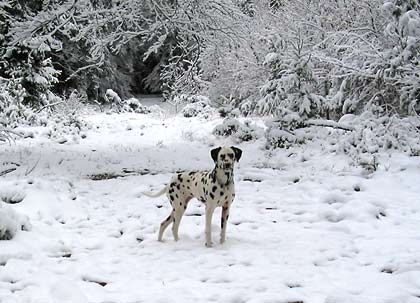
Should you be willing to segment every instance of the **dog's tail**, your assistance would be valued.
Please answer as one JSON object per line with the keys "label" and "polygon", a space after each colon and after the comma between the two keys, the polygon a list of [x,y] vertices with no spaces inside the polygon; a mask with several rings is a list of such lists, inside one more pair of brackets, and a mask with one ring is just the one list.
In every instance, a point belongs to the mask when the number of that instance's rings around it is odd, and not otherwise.
{"label": "dog's tail", "polygon": [[160,190],[161,191],[155,192],[143,192],[141,193],[149,197],[153,198],[158,197],[162,195],[167,192],[168,188],[168,185],[167,185]]}

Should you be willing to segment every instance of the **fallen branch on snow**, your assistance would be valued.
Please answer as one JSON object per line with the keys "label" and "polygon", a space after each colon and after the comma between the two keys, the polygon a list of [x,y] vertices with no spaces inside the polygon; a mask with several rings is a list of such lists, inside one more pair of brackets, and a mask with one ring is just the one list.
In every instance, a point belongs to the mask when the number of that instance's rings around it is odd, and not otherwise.
{"label": "fallen branch on snow", "polygon": [[355,130],[354,127],[334,121],[330,120],[317,120],[311,119],[304,122],[306,126],[317,126],[330,127],[347,131],[353,131]]}
{"label": "fallen branch on snow", "polygon": [[3,171],[0,171],[0,176],[3,176],[16,170],[18,168],[13,167],[15,168],[9,168]]}

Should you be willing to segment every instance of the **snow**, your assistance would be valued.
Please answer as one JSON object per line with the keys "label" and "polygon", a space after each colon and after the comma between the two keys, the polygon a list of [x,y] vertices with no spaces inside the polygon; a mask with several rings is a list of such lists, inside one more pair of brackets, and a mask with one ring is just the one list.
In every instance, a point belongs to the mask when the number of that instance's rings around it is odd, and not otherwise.
{"label": "snow", "polygon": [[[263,139],[238,144],[231,139],[212,135],[212,130],[223,122],[223,118],[185,118],[180,115],[126,114],[90,114],[83,117],[92,127],[86,131],[86,139],[59,144],[41,135],[43,129],[31,128],[35,136],[21,139],[10,145],[0,145],[1,160],[21,164],[0,180],[0,196],[3,201],[15,197],[15,203],[4,205],[22,216],[27,216],[32,227],[29,231],[17,231],[13,240],[0,241],[0,303],[105,302],[296,302],[315,303],[416,302],[420,302],[420,202],[419,198],[420,158],[397,153],[383,154],[377,170],[373,174],[353,165],[347,157],[312,146],[301,146],[271,151],[265,151]],[[209,152],[213,146],[235,145],[243,149],[243,155],[235,170],[236,199],[231,209],[226,243],[209,248],[204,247],[204,227],[203,206],[193,199],[180,225],[180,241],[175,243],[169,230],[164,234],[164,244],[157,241],[158,224],[169,214],[170,206],[165,197],[152,199],[142,195],[142,191],[159,189],[179,170],[211,169],[213,165]],[[213,224],[213,242],[218,243],[220,228],[220,209],[215,212]],[[261,119],[252,118],[259,125]]]}
{"label": "snow", "polygon": [[277,53],[270,52],[272,53],[268,53],[265,58],[264,63],[265,64],[270,64],[275,61],[278,60],[279,57]]}
{"label": "snow", "polygon": [[111,103],[114,102],[118,104],[121,102],[121,99],[117,93],[111,89],[107,89],[104,97],[106,98],[107,102]]}
{"label": "snow", "polygon": [[17,232],[22,229],[30,230],[30,224],[27,218],[24,216],[19,215],[16,211],[0,202],[0,240],[8,240],[14,237]]}

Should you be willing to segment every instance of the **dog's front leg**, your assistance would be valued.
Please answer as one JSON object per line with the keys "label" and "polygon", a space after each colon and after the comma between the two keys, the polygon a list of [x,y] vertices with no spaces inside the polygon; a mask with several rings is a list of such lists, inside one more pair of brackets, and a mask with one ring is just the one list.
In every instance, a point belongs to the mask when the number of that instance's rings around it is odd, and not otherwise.
{"label": "dog's front leg", "polygon": [[226,231],[227,223],[229,216],[229,206],[225,205],[227,206],[223,206],[222,210],[221,223],[221,227],[220,242],[222,245],[225,241],[226,235]]}
{"label": "dog's front leg", "polygon": [[212,246],[211,235],[211,230],[212,218],[214,210],[214,207],[210,206],[207,203],[205,213],[206,216],[205,229],[206,243],[204,244],[208,247],[210,247]]}

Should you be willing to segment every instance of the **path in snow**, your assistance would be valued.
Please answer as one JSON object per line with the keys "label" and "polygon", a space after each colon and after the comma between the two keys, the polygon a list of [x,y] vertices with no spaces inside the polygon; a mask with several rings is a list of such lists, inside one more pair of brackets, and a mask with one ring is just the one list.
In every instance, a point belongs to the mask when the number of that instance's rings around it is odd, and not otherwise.
{"label": "path in snow", "polygon": [[[139,194],[142,190],[159,187],[169,180],[172,172],[181,169],[204,169],[213,166],[208,153],[212,144],[224,143],[208,135],[217,121],[201,121],[197,119],[172,118],[162,121],[145,116],[128,115],[114,116],[99,115],[88,119],[101,128],[90,131],[87,139],[76,145],[57,145],[27,139],[3,150],[8,159],[25,163],[0,184],[0,195],[24,194],[23,202],[13,205],[16,210],[29,216],[33,227],[30,232],[21,232],[11,241],[0,241],[0,303],[39,302],[233,302],[420,302],[420,242],[419,159],[396,155],[389,159],[388,166],[371,175],[349,166],[345,158],[308,151],[279,151],[269,160],[258,143],[240,145],[245,154],[236,172],[237,198],[233,204],[227,234],[227,243],[218,245],[220,209],[215,213],[213,224],[213,248],[205,248],[203,207],[196,201],[191,202],[180,228],[180,242],[174,242],[168,228],[164,244],[156,241],[159,224],[169,213],[169,206],[165,198],[150,199]],[[38,165],[29,176],[23,176],[32,162],[38,159]],[[93,176],[104,178],[119,174],[125,176],[103,180],[91,180]]]}

